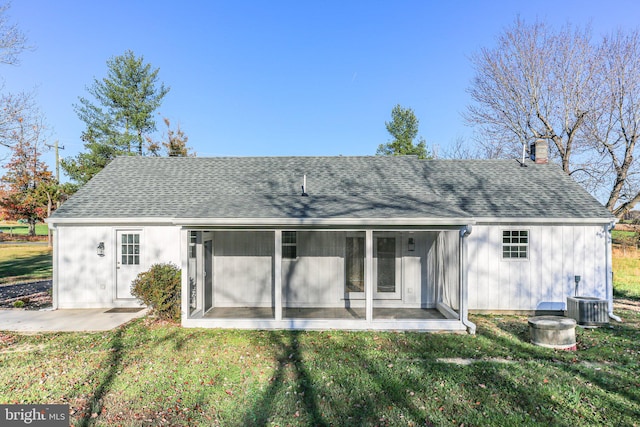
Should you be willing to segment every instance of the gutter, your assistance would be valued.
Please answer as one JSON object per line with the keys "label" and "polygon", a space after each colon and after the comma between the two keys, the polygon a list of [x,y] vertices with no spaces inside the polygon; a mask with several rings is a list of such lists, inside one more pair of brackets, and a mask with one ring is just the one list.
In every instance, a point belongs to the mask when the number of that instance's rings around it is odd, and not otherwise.
{"label": "gutter", "polygon": [[605,239],[606,251],[606,297],[608,301],[608,317],[618,322],[622,322],[621,318],[613,313],[613,282],[612,259],[612,241],[611,232],[615,226],[616,221],[613,221],[606,225],[605,226],[605,231],[606,235]]}
{"label": "gutter", "polygon": [[100,226],[104,225],[108,226],[115,225],[174,225],[172,218],[154,217],[133,217],[111,218],[97,218],[85,217],[79,218],[75,217],[71,218],[67,217],[49,217],[43,221],[54,228],[59,225],[76,225],[80,226],[84,225],[95,226]]}
{"label": "gutter", "polygon": [[543,224],[580,225],[599,225],[611,223],[612,218],[571,218],[563,217],[553,218],[535,217],[531,218],[527,217],[475,217],[474,219],[476,224],[480,225],[507,224],[514,224],[521,225],[526,223],[531,224]]}
{"label": "gutter", "polygon": [[267,227],[300,226],[460,226],[469,224],[472,219],[466,218],[454,219],[456,218],[174,218],[172,221],[174,225],[183,226],[259,226]]}
{"label": "gutter", "polygon": [[474,335],[476,331],[476,325],[468,319],[468,284],[467,269],[468,265],[467,258],[467,238],[472,231],[472,224],[468,224],[460,230],[460,308],[460,318],[461,322],[467,329],[468,333]]}

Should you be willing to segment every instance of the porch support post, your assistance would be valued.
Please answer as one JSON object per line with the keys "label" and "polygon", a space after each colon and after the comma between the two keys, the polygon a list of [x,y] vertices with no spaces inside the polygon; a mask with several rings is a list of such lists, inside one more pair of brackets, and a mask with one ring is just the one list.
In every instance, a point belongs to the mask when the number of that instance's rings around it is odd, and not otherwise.
{"label": "porch support post", "polygon": [[460,293],[459,300],[459,314],[462,324],[467,327],[468,332],[475,335],[476,325],[468,320],[468,277],[467,270],[468,266],[467,257],[467,238],[472,230],[472,225],[468,225],[460,230],[459,247],[459,275],[460,273],[459,286]]}
{"label": "porch support post", "polygon": [[203,232],[199,230],[196,234],[196,257],[194,277],[196,278],[196,286],[197,304],[196,310],[202,310],[202,314],[204,314],[207,303],[205,300],[205,293],[206,295],[205,287],[206,285],[205,276],[204,255]]}
{"label": "porch support post", "polygon": [[278,321],[282,320],[282,230],[274,230],[274,264],[273,268],[274,272],[274,294],[274,312],[275,320]]}
{"label": "porch support post", "polygon": [[189,314],[189,300],[190,296],[189,283],[188,258],[189,231],[183,228],[180,231],[180,248],[181,270],[181,322],[183,326]]}
{"label": "porch support post", "polygon": [[367,323],[371,323],[373,319],[373,287],[374,289],[373,280],[373,230],[365,230],[365,318]]}

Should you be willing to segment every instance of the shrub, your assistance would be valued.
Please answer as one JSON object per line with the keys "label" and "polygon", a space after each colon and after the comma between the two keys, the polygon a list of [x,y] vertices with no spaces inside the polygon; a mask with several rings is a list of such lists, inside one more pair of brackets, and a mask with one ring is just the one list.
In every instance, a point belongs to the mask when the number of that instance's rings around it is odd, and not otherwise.
{"label": "shrub", "polygon": [[25,302],[21,300],[18,300],[14,302],[13,305],[15,308],[21,308],[25,306]]}
{"label": "shrub", "polygon": [[177,321],[180,319],[181,303],[180,291],[181,289],[181,273],[179,269],[176,265],[169,263],[163,263],[159,264],[155,264],[147,271],[139,274],[132,284],[132,294],[138,298],[145,304],[151,308],[151,312],[160,318],[166,320],[173,320]]}

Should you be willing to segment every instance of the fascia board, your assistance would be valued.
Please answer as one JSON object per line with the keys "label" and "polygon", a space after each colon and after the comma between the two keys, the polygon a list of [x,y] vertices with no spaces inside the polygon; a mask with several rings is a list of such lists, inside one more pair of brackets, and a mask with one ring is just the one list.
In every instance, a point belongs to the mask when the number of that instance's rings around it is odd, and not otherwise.
{"label": "fascia board", "polygon": [[118,225],[122,224],[133,225],[174,225],[171,218],[139,217],[113,218],[58,218],[54,217],[45,219],[45,223],[46,223],[54,227],[58,225]]}
{"label": "fascia board", "polygon": [[462,226],[476,223],[469,218],[356,218],[339,218],[335,219],[323,218],[307,218],[303,219],[285,218],[181,218],[173,220],[173,224],[181,226],[429,226],[433,225]]}
{"label": "fascia board", "polygon": [[561,224],[587,224],[598,225],[609,224],[613,222],[617,222],[617,219],[613,217],[611,218],[548,218],[506,217],[476,217],[474,219],[476,224],[480,225],[503,224]]}

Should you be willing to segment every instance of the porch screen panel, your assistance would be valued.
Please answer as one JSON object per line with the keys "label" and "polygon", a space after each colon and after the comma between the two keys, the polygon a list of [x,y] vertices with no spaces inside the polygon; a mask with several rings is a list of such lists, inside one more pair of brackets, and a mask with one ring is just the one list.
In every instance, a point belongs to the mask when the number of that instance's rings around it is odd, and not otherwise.
{"label": "porch screen panel", "polygon": [[377,292],[396,292],[396,239],[393,237],[377,237]]}
{"label": "porch screen panel", "polygon": [[438,300],[454,310],[458,310],[459,306],[459,261],[458,257],[459,247],[459,238],[457,232],[447,232],[443,231],[439,233],[437,241],[437,285],[439,296]]}
{"label": "porch screen panel", "polygon": [[346,292],[364,292],[365,243],[365,239],[362,237],[346,237]]}

